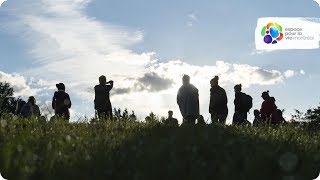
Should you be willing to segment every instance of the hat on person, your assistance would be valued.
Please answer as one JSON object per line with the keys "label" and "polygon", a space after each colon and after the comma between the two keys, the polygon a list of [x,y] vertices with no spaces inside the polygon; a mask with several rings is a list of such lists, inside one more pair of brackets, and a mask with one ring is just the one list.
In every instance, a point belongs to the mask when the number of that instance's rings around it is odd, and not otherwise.
{"label": "hat on person", "polygon": [[65,90],[65,85],[63,83],[60,83],[56,84],[56,86],[58,89],[59,90]]}
{"label": "hat on person", "polygon": [[269,96],[269,89],[268,91],[264,91],[261,96],[261,97],[268,96]]}

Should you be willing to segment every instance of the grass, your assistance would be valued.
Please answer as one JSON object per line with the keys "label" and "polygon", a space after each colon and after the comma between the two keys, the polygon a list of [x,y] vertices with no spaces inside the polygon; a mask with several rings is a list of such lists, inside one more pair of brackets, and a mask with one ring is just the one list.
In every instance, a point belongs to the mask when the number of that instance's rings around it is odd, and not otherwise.
{"label": "grass", "polygon": [[320,170],[320,131],[311,130],[307,128],[290,124],[277,127],[222,126],[222,125],[172,127],[163,125],[159,123],[142,123],[130,121],[86,123],[88,122],[68,123],[61,121],[48,122],[35,120],[25,120],[2,116],[0,123],[0,171],[8,180],[15,179],[138,179],[234,179],[238,180],[259,179],[289,179],[293,177],[297,179],[311,179],[316,177]]}

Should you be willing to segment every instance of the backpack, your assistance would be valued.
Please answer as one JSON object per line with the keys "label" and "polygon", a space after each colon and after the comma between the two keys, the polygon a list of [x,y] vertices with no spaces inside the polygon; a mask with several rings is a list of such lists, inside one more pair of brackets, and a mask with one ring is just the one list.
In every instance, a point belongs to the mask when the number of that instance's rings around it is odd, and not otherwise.
{"label": "backpack", "polygon": [[253,99],[251,96],[244,93],[242,94],[242,98],[241,100],[243,101],[241,101],[243,109],[247,112],[249,112],[253,105],[252,101]]}

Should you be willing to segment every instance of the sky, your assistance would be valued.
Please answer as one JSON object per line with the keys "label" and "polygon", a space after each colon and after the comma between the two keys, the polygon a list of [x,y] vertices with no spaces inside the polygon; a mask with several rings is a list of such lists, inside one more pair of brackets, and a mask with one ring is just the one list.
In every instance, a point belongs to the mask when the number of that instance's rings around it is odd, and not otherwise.
{"label": "sky", "polygon": [[190,0],[162,1],[138,0],[134,1],[112,0],[6,0],[0,8],[0,81],[9,82],[14,87],[15,95],[25,99],[34,94],[44,116],[52,114],[51,103],[56,83],[63,82],[72,100],[72,121],[86,117],[90,118],[94,116],[94,108],[93,104],[94,94],[93,88],[98,82],[98,76],[103,75],[114,82],[114,87],[111,91],[111,102],[113,107],[135,111],[139,119],[144,119],[151,111],[160,116],[167,116],[168,110],[172,110],[181,123],[181,116],[176,100],[177,91],[182,84],[181,79],[184,73],[191,77],[191,81],[199,90],[200,112],[209,123],[209,99],[210,79],[216,75],[220,77],[219,84],[227,91],[229,112],[227,123],[230,123],[233,115],[234,85],[242,83],[244,92],[253,97],[253,107],[248,121],[253,121],[252,111],[260,108],[262,103],[261,92],[268,90],[274,96],[279,109],[285,109],[284,115],[288,119],[295,109],[303,111],[319,104],[319,88],[320,72],[319,49],[262,51],[255,49],[255,30],[258,18],[267,17],[309,17],[318,19],[320,15],[320,6],[312,0],[296,0],[242,1],[206,0],[200,1]]}

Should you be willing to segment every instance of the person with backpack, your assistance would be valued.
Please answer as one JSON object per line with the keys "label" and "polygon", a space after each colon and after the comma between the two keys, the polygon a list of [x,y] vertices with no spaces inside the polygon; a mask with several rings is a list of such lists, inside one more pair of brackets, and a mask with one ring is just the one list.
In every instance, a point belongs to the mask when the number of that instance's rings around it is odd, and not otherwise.
{"label": "person with backpack", "polygon": [[21,111],[21,117],[25,118],[36,117],[40,117],[40,110],[38,106],[37,104],[36,106],[36,101],[34,97],[35,96],[31,96],[28,98],[28,102],[22,106]]}
{"label": "person with backpack", "polygon": [[277,107],[275,103],[275,99],[274,97],[270,97],[269,92],[270,91],[264,91],[261,96],[264,100],[261,106],[260,113],[261,113],[261,117],[263,121],[264,122],[269,124],[270,123],[274,125],[279,124],[281,120]]}
{"label": "person with backpack", "polygon": [[113,87],[113,82],[112,80],[107,82],[106,79],[107,78],[103,75],[99,77],[99,85],[96,85],[94,88],[95,93],[94,106],[95,110],[97,111],[98,117],[100,120],[103,119],[105,120],[109,118],[112,120],[113,116],[112,115],[112,106],[110,100],[110,91]]}
{"label": "person with backpack", "polygon": [[228,109],[227,104],[228,102],[226,93],[224,89],[218,85],[219,76],[215,76],[214,78],[210,80],[211,87],[210,91],[210,95],[209,112],[211,115],[212,124],[213,123],[218,123],[225,124],[228,113]]}
{"label": "person with backpack", "polygon": [[234,100],[235,110],[233,118],[233,124],[245,124],[247,119],[247,112],[249,112],[252,107],[252,97],[240,91],[242,90],[242,84],[238,84],[234,86],[235,98]]}
{"label": "person with backpack", "polygon": [[191,124],[193,125],[195,124],[195,120],[199,117],[199,95],[198,90],[194,85],[190,83],[190,78],[188,75],[184,75],[182,79],[182,81],[183,85],[179,88],[177,96],[177,103],[178,105],[183,118],[183,123],[187,124]]}
{"label": "person with backpack", "polygon": [[58,91],[55,92],[52,101],[52,108],[54,109],[55,113],[55,117],[62,117],[66,120],[68,121],[70,119],[70,115],[69,108],[71,108],[71,100],[68,93],[65,92],[65,85],[62,83],[58,83],[60,84],[56,84]]}

